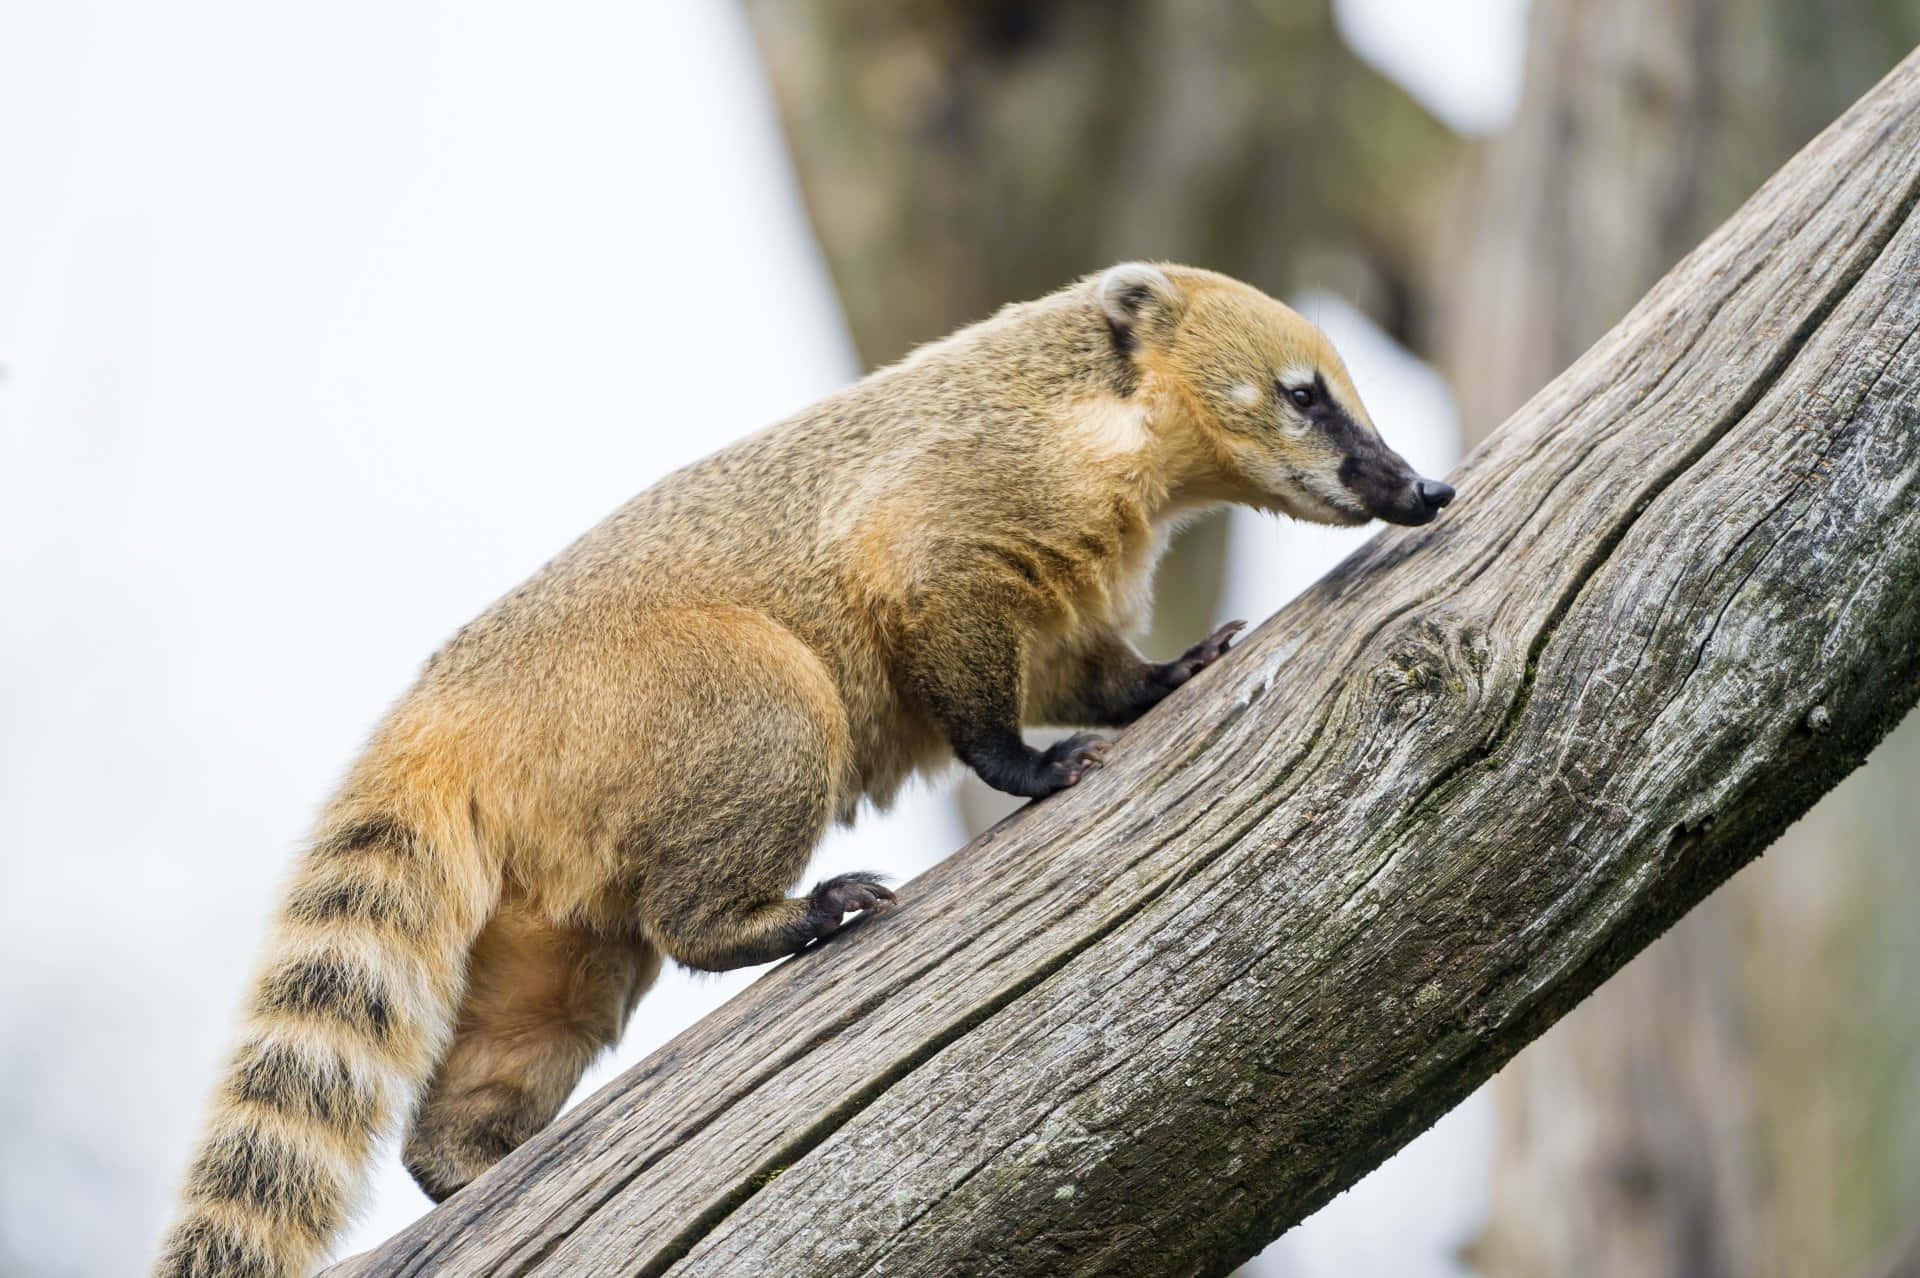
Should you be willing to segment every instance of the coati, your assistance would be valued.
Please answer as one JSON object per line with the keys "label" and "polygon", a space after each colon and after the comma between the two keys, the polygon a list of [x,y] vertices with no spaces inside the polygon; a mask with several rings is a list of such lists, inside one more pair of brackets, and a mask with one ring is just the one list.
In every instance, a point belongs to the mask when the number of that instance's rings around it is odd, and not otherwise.
{"label": "coati", "polygon": [[1378,437],[1335,350],[1309,321],[1247,285],[1205,270],[1127,262],[971,326],[664,480],[636,497],[452,638],[376,730],[298,861],[156,1272],[163,1275],[290,1275],[310,1270],[343,1220],[380,1133],[410,1113],[402,1156],[430,1196],[449,1196],[548,1122],[668,958],[717,971],[791,955],[894,897],[873,874],[845,874],[788,897],[825,827],[952,753],[997,789],[1038,798],[1081,781],[1107,746],[1085,732],[1038,751],[1021,739],[1021,724],[1125,725],[1226,651],[1237,622],[1168,662],[1144,661],[1123,636],[1143,621],[1154,560],[1183,516],[1232,501],[1323,523],[1429,522],[1454,491],[1417,474]]}

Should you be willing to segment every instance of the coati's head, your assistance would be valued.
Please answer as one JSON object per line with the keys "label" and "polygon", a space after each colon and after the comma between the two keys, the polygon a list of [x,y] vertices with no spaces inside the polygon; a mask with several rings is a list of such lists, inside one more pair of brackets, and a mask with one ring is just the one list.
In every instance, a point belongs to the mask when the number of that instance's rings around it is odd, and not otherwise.
{"label": "coati's head", "polygon": [[1229,277],[1189,268],[1124,262],[1102,273],[1093,285],[1115,342],[1147,377],[1176,392],[1211,456],[1219,496],[1320,523],[1357,525],[1375,517],[1407,526],[1429,523],[1455,494],[1447,484],[1422,477],[1380,439],[1338,355],[1321,330],[1292,309]]}

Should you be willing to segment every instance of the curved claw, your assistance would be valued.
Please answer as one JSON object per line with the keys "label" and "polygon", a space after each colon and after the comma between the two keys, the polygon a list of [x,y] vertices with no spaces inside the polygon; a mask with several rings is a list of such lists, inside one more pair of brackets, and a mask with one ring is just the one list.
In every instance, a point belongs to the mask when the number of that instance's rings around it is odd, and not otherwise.
{"label": "curved claw", "polygon": [[1217,659],[1228,651],[1234,638],[1248,624],[1243,620],[1233,620],[1221,626],[1205,639],[1191,648],[1185,656],[1190,659],[1197,659],[1202,667]]}
{"label": "curved claw", "polygon": [[881,875],[865,872],[855,872],[837,876],[817,884],[811,894],[815,914],[819,920],[820,936],[829,935],[840,927],[845,914],[853,912],[873,912],[894,904],[897,898],[884,884]]}
{"label": "curved claw", "polygon": [[1054,744],[1042,755],[1042,762],[1059,788],[1074,785],[1089,771],[1102,765],[1111,746],[1107,739],[1093,733],[1078,733]]}
{"label": "curved claw", "polygon": [[1221,626],[1206,638],[1191,647],[1171,664],[1169,672],[1173,686],[1179,686],[1203,669],[1216,661],[1228,651],[1234,638],[1248,624],[1243,620],[1233,620]]}

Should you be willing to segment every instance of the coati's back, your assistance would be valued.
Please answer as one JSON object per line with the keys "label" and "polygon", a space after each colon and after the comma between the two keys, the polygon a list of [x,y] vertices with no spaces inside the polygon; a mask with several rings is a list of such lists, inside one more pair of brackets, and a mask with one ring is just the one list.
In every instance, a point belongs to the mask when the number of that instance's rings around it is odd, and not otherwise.
{"label": "coati's back", "polygon": [[873,515],[911,503],[914,536],[888,545],[897,556],[926,540],[976,534],[1009,506],[1026,520],[1044,522],[1060,496],[1062,458],[1046,410],[1077,395],[1126,392],[1132,377],[1098,352],[1109,338],[1097,312],[1066,294],[1005,306],[996,316],[924,347],[793,416],[674,472],[628,501],[456,636],[434,663],[497,658],[525,631],[560,630],[598,612],[710,600],[759,607],[830,648],[849,606],[842,590],[872,569]]}

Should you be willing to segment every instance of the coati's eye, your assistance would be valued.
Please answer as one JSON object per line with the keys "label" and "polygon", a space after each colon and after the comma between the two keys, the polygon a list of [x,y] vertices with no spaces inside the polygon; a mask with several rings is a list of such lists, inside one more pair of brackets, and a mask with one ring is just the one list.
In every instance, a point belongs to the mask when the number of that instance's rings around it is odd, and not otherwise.
{"label": "coati's eye", "polygon": [[1311,408],[1316,402],[1315,390],[1310,386],[1297,386],[1285,390],[1287,395],[1295,405],[1303,409]]}

